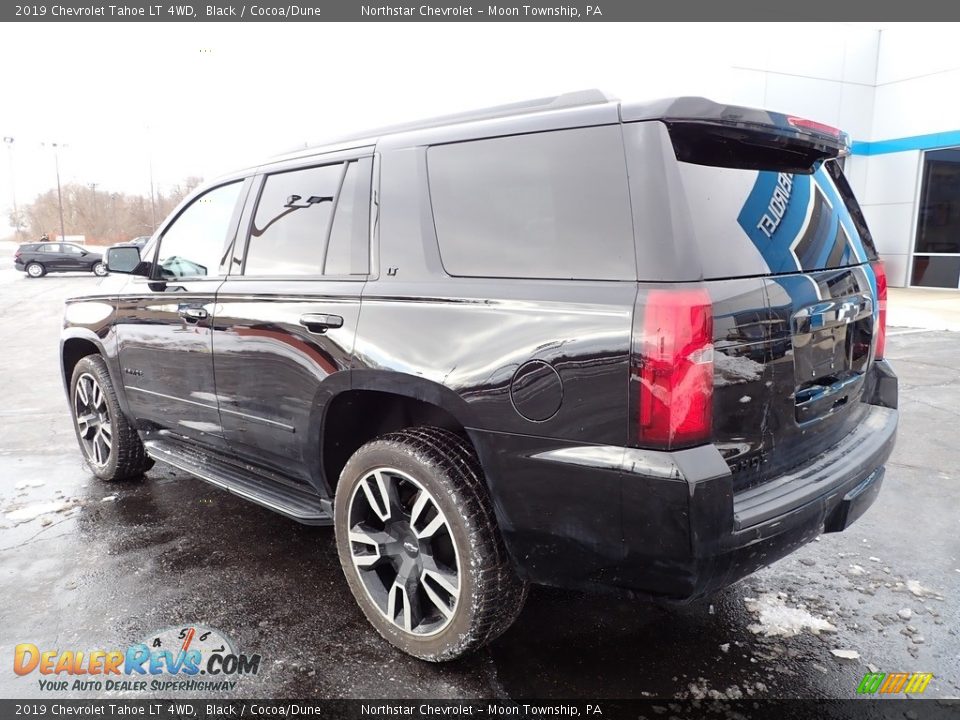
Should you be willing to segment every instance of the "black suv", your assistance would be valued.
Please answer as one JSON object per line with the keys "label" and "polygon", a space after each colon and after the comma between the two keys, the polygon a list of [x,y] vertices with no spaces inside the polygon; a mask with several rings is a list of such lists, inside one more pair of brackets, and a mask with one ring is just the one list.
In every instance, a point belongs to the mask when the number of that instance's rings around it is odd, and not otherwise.
{"label": "black suv", "polygon": [[108,273],[101,254],[90,251],[83,247],[71,243],[51,242],[39,242],[19,246],[14,257],[14,268],[26,273],[28,277],[38,278],[50,272],[86,271],[102,277]]}
{"label": "black suv", "polygon": [[145,248],[110,249],[108,268],[131,275],[115,292],[68,300],[61,350],[63,374],[80,444],[93,472],[106,481],[134,477],[157,459],[306,524],[332,524],[347,583],[370,622],[387,640],[420,659],[449,660],[490,641],[509,627],[523,605],[528,583],[621,590],[684,601],[714,592],[823,533],[846,529],[877,497],[898,422],[896,377],[884,359],[886,280],[869,232],[840,166],[848,138],[835,129],[805,119],[689,98],[625,105],[591,91],[397,127],[288,155],[210,183],[182,203]]}

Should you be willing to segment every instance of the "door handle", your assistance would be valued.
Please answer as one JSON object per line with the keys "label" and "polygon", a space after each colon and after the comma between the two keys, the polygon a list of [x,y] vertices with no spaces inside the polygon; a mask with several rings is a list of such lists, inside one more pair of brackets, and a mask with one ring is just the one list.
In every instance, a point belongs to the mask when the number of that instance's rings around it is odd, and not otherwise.
{"label": "door handle", "polygon": [[208,312],[205,308],[189,307],[179,307],[178,312],[179,316],[189,322],[198,322],[206,319],[210,316]]}
{"label": "door handle", "polygon": [[335,329],[343,326],[343,319],[341,316],[326,314],[304,314],[299,318],[299,323],[311,332],[322,334],[328,329]]}

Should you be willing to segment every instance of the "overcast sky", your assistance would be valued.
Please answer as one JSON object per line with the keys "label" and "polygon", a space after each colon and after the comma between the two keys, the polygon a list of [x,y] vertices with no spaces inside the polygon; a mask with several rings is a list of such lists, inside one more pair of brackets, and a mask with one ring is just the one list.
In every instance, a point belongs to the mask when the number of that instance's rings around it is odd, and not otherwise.
{"label": "overcast sky", "polygon": [[[685,94],[706,94],[718,100],[734,94],[738,47],[770,37],[762,26],[506,23],[398,23],[318,24],[118,23],[0,25],[0,67],[5,68],[0,106],[0,135],[12,137],[17,200],[25,203],[54,185],[54,158],[40,143],[67,143],[60,157],[62,182],[96,183],[103,190],[148,193],[151,161],[155,183],[162,189],[192,174],[208,178],[310,141],[405,120],[594,87],[630,100]],[[0,157],[0,235],[12,197],[9,157]],[[824,35],[782,25],[774,34],[785,46]]]}

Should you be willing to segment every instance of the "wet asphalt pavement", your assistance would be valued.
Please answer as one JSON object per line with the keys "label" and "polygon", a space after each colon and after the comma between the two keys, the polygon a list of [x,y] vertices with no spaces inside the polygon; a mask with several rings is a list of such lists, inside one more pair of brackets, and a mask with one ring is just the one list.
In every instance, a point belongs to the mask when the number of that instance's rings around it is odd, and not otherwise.
{"label": "wet asphalt pavement", "polygon": [[[91,289],[99,280],[80,274],[30,280],[10,269],[0,269],[0,345],[4,352],[0,442],[0,697],[42,697],[36,674],[18,678],[11,669],[15,644],[29,641],[45,649],[121,649],[161,628],[197,624],[222,630],[244,652],[263,656],[259,674],[245,677],[225,697],[489,698],[770,697],[852,697],[865,671],[934,673],[926,696],[960,697],[960,454],[956,437],[960,404],[960,335],[941,332],[890,333],[887,353],[900,377],[901,422],[899,440],[877,504],[846,533],[829,535],[706,602],[675,608],[536,587],[515,626],[486,650],[453,664],[430,665],[393,651],[366,623],[342,579],[330,528],[307,528],[159,464],[140,481],[108,485],[94,479],[81,462],[60,380],[57,353],[62,299]],[[69,692],[47,697],[98,697],[104,692]],[[39,505],[49,505],[35,520],[16,522]],[[789,638],[776,634],[778,621],[799,631]],[[856,651],[857,659],[838,659],[832,650]]]}

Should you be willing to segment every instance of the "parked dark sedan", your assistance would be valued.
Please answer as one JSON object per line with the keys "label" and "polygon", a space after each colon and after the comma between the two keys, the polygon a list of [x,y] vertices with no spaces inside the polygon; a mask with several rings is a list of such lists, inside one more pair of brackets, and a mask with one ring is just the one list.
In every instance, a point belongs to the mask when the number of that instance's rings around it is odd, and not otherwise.
{"label": "parked dark sedan", "polygon": [[29,277],[38,278],[49,272],[88,271],[98,276],[106,276],[107,270],[102,255],[71,243],[45,242],[21,245],[15,254],[14,265],[17,270],[26,272]]}

